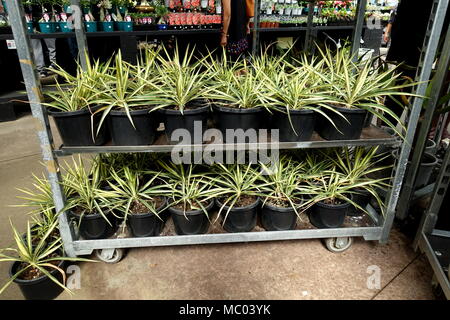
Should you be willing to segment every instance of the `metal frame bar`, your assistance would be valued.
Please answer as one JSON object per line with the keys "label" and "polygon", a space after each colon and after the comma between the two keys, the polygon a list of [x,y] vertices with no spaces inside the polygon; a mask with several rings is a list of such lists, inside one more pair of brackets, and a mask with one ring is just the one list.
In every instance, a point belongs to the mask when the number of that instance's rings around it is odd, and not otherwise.
{"label": "metal frame bar", "polygon": [[[390,194],[388,202],[388,210],[386,218],[378,217],[378,226],[358,228],[320,229],[294,230],[290,231],[274,232],[269,231],[233,234],[232,233],[185,236],[93,240],[74,240],[75,236],[65,213],[60,215],[60,230],[66,252],[70,256],[90,253],[94,249],[147,246],[237,242],[246,241],[260,241],[298,239],[338,237],[361,236],[368,240],[379,240],[383,243],[387,240],[394,216],[396,200],[404,173],[404,167],[409,150],[404,143],[400,159],[400,168],[397,172],[394,182],[394,189]],[[29,37],[26,31],[21,0],[7,0],[13,9],[12,18],[12,23],[28,94],[32,105],[33,116],[37,119],[38,134],[40,138],[43,157],[46,163],[57,211],[64,207],[64,199],[59,183],[59,168],[48,123],[48,118],[45,110],[41,105],[42,98],[41,91],[33,65],[33,59],[29,44]],[[408,131],[409,142],[414,132],[420,106],[415,102],[412,114],[411,126]],[[85,41],[84,25],[78,31],[77,39],[81,50]],[[362,27],[362,20],[358,19],[354,37],[358,39],[357,46],[359,48],[359,37]],[[367,0],[360,0],[359,4],[358,17],[362,16]],[[428,49],[426,66],[433,55],[434,58],[435,49]],[[259,0],[255,0],[255,17],[259,16]],[[439,29],[436,22],[433,26],[433,35],[437,37]],[[258,17],[255,21],[254,37],[258,35]],[[346,146],[349,142],[341,141],[335,146]],[[311,19],[314,12],[313,2],[310,6],[310,15]],[[295,147],[307,147],[307,144]],[[367,145],[366,141],[359,145]],[[355,145],[360,142],[351,142]],[[392,143],[399,142],[394,139]],[[443,0],[447,4],[449,0]],[[427,74],[423,72],[422,77]],[[71,1],[75,3],[79,1]]]}
{"label": "metal frame bar", "polygon": [[260,19],[261,1],[259,0],[255,0],[254,3],[254,17],[253,21],[254,27],[253,25],[252,45],[252,55],[256,55],[259,50],[259,39],[260,35],[259,34],[260,30],[259,25]]}
{"label": "metal frame bar", "polygon": [[353,60],[356,62],[358,59],[358,55],[360,46],[360,42],[362,34],[363,27],[365,15],[367,4],[367,0],[358,0],[357,2],[356,13],[356,24],[355,28],[353,32],[352,43],[351,52],[353,56]]}
{"label": "metal frame bar", "polygon": [[[415,186],[415,182],[418,171],[430,128],[433,118],[434,113],[437,107],[440,95],[442,91],[450,63],[450,27],[447,31],[441,56],[439,60],[437,71],[431,83],[432,86],[430,96],[420,127],[413,154],[412,161],[405,179],[404,186],[400,195],[397,217],[402,220],[406,218],[408,213],[410,201]],[[445,19],[446,7],[443,10],[443,15]]]}
{"label": "metal frame bar", "polygon": [[[393,224],[398,201],[407,164],[423,103],[423,98],[419,97],[414,97],[410,114],[408,120],[408,124],[405,141],[402,146],[399,158],[396,165],[395,176],[393,182],[393,187],[388,198],[387,203],[386,219],[381,243],[386,243],[388,239],[390,230]],[[417,72],[419,85],[417,87],[416,94],[420,96],[424,96],[427,88],[427,82],[430,78],[432,68],[444,22],[449,0],[434,0],[428,27],[423,46],[423,54],[420,59],[418,71]]]}
{"label": "metal frame bar", "polygon": [[314,13],[315,3],[314,1],[310,1],[308,4],[308,15],[306,33],[305,37],[304,50],[305,52],[309,52],[310,51],[311,43],[311,37],[313,26],[313,17]]}
{"label": "metal frame bar", "polygon": [[[279,142],[257,143],[239,143],[233,144],[233,148],[237,150],[253,150],[290,149],[300,149],[323,148],[365,146],[378,146],[382,145],[387,146],[397,147],[401,145],[401,141],[399,137],[395,136],[390,136],[381,129],[373,127],[363,129],[363,135],[369,135],[369,131],[377,137],[366,137],[356,140],[351,140],[329,141],[324,140],[297,142]],[[166,142],[159,144],[156,140],[156,144],[145,146],[94,146],[66,147],[62,146],[60,149],[55,151],[58,156],[65,156],[78,153],[118,153],[141,152],[170,152],[175,148],[182,148],[183,146],[179,145],[171,145]],[[186,145],[185,147],[194,150],[202,150],[211,144],[195,144],[193,145]],[[219,143],[215,143],[216,150],[227,150],[227,144]]]}
{"label": "metal frame bar", "polygon": [[450,299],[450,284],[449,280],[448,275],[445,274],[443,269],[430,243],[427,238],[427,237],[424,233],[420,233],[418,241],[418,245],[420,246],[421,251],[425,253],[437,279],[447,299]]}
{"label": "metal frame bar", "polygon": [[86,240],[78,240],[73,243],[77,252],[89,253],[96,249],[129,248],[155,246],[189,245],[198,244],[225,243],[247,242],[254,241],[290,240],[301,239],[314,239],[334,237],[363,237],[367,240],[378,240],[382,232],[382,227],[361,227],[359,228],[316,229],[298,230],[249,232],[237,233],[224,233],[196,235],[163,236],[140,238],[126,238],[114,239]]}
{"label": "metal frame bar", "polygon": [[76,14],[73,15],[75,21],[73,21],[75,28],[75,33],[78,49],[80,62],[83,69],[86,70],[88,65],[87,58],[89,55],[87,42],[85,28],[82,17],[83,15],[82,9],[80,5],[80,0],[71,0],[71,6],[73,11],[75,7]]}
{"label": "metal frame bar", "polygon": [[[43,160],[46,166],[48,179],[50,183],[56,210],[59,211],[63,209],[64,205],[64,197],[59,183],[60,179],[60,174],[58,161],[53,152],[54,148],[54,144],[46,110],[42,105],[43,99],[41,86],[38,77],[34,62],[34,55],[31,48],[26,26],[24,11],[21,0],[6,0],[8,11],[15,40],[21,68],[30,104],[31,109],[40,143]],[[59,217],[59,224],[60,232],[64,245],[64,249],[67,255],[72,257],[76,255],[73,246],[73,237],[66,213],[62,213]]]}
{"label": "metal frame bar", "polygon": [[446,194],[449,187],[450,177],[450,146],[446,151],[439,174],[438,175],[433,191],[431,201],[427,210],[423,215],[418,229],[418,233],[413,243],[413,247],[417,249],[421,234],[431,234],[435,228],[437,222],[438,216],[440,210]]}

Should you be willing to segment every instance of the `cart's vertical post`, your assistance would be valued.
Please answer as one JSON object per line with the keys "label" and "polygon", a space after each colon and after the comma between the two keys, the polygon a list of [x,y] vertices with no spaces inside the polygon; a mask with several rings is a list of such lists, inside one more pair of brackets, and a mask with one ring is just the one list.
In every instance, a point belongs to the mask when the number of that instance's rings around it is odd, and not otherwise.
{"label": "cart's vertical post", "polygon": [[254,3],[254,15],[253,24],[252,45],[252,55],[255,56],[259,50],[259,40],[260,36],[259,31],[260,13],[261,7],[260,2],[261,4],[261,0],[255,0]]}
{"label": "cart's vertical post", "polygon": [[79,0],[70,0],[71,4],[73,24],[78,48],[80,62],[83,70],[87,70],[87,59],[89,55],[84,23],[83,22],[83,8],[81,8]]}
{"label": "cart's vertical post", "polygon": [[305,36],[304,51],[304,52],[309,53],[309,52],[311,45],[311,38],[313,26],[313,18],[315,6],[315,2],[314,1],[310,1],[308,5],[308,11],[307,28]]}
{"label": "cart's vertical post", "polygon": [[415,144],[411,164],[405,179],[404,186],[400,195],[399,204],[399,208],[396,215],[398,219],[406,219],[409,207],[409,203],[415,187],[415,181],[428,136],[429,131],[436,108],[437,108],[442,89],[447,76],[450,60],[450,29],[448,29],[444,42],[437,70],[431,82],[431,90],[429,98],[427,101],[427,107],[424,113],[423,119],[421,122],[419,133]]}
{"label": "cart's vertical post", "polygon": [[[386,216],[383,227],[383,230],[380,242],[386,243],[388,239],[390,230],[392,226],[405,172],[415,133],[422,107],[423,102],[423,98],[419,97],[414,97],[410,114],[408,121],[408,127],[406,133],[405,141],[402,146],[399,158],[397,164],[391,190],[387,199],[387,205]],[[420,96],[424,96],[428,85],[427,81],[430,79],[431,72],[439,42],[440,35],[442,30],[449,0],[434,0],[426,35],[424,41],[422,54],[420,58],[416,79],[419,83],[416,89],[416,94]]]}
{"label": "cart's vertical post", "polygon": [[437,222],[439,211],[441,210],[444,199],[447,193],[448,187],[448,181],[450,178],[450,173],[448,170],[450,167],[450,148],[447,148],[442,164],[441,168],[436,181],[429,207],[428,208],[423,215],[415,238],[413,244],[414,249],[417,250],[420,241],[422,236],[432,233],[435,228]]}
{"label": "cart's vertical post", "polygon": [[355,62],[358,58],[358,54],[360,46],[360,42],[362,34],[363,27],[365,19],[365,15],[367,4],[367,0],[358,0],[357,2],[356,13],[356,24],[353,33],[352,40],[351,53]]}
{"label": "cart's vertical post", "polygon": [[[30,40],[27,34],[25,16],[21,0],[7,0],[7,5],[11,24],[19,58],[21,68],[32,113],[34,118],[44,162],[46,166],[56,208],[57,212],[61,211],[64,206],[64,199],[62,190],[60,184],[60,177],[59,166],[53,152],[53,141],[46,111],[42,106],[43,98],[40,84],[35,66],[33,52],[31,51]],[[73,237],[66,213],[62,213],[59,217],[59,227],[65,250],[68,256],[75,256],[75,252],[73,246]]]}

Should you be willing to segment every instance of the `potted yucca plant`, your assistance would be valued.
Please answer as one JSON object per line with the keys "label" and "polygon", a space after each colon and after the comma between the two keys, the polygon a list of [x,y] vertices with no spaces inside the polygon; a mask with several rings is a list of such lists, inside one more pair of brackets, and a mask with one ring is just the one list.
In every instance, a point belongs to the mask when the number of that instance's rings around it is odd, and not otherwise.
{"label": "potted yucca plant", "polygon": [[99,84],[93,88],[98,98],[95,102],[101,107],[94,114],[101,114],[101,118],[99,124],[99,130],[104,125],[107,116],[113,144],[118,145],[149,145],[154,142],[156,135],[156,130],[159,124],[156,117],[149,113],[152,109],[148,91],[146,91],[147,83],[140,80],[135,74],[135,67],[124,61],[120,51],[115,55],[115,62],[110,72],[110,78],[101,80]]}
{"label": "potted yucca plant", "polygon": [[[366,207],[372,197],[376,199],[378,205],[383,213],[384,207],[383,202],[376,191],[380,188],[386,188],[390,186],[386,183],[389,178],[371,178],[379,172],[392,167],[393,166],[379,166],[389,155],[378,155],[378,147],[372,148],[357,147],[353,149],[345,148],[336,149],[328,155],[329,159],[335,164],[339,171],[346,176],[350,185],[358,185],[364,183],[359,187],[353,187],[352,200],[362,208]],[[351,216],[359,215],[363,212],[352,206],[347,214]]]}
{"label": "potted yucca plant", "polygon": [[310,209],[310,221],[316,228],[337,228],[343,225],[345,218],[350,207],[352,205],[359,209],[365,210],[351,200],[355,188],[363,187],[366,184],[363,182],[350,184],[348,179],[344,174],[337,172],[333,167],[330,171],[322,173],[314,182],[300,187],[301,192],[311,195],[311,199],[304,202],[303,207],[303,211]]}
{"label": "potted yucca plant", "polygon": [[195,122],[200,122],[203,130],[206,130],[208,116],[209,106],[206,100],[211,89],[206,86],[209,74],[200,68],[201,61],[193,63],[194,50],[186,49],[184,57],[180,55],[177,45],[172,56],[168,51],[164,46],[163,48],[164,55],[158,55],[157,72],[158,81],[154,81],[148,84],[152,87],[153,94],[149,99],[150,103],[158,108],[163,116],[165,131],[167,138],[170,142],[179,142],[171,139],[173,132],[177,129],[186,129],[194,138],[194,126]]}
{"label": "potted yucca plant", "polygon": [[265,109],[261,97],[261,91],[263,91],[263,74],[261,70],[250,68],[245,60],[241,68],[234,66],[226,70],[226,73],[212,78],[215,83],[212,93],[214,117],[215,123],[225,137],[227,128],[232,130],[241,129],[245,131],[249,129],[253,129],[257,130],[266,127],[263,115]]}
{"label": "potted yucca plant", "polygon": [[[405,128],[400,119],[394,112],[384,105],[384,99],[387,95],[395,100],[395,96],[414,96],[401,90],[414,85],[414,83],[402,84],[396,84],[402,75],[396,72],[396,68],[388,70],[374,69],[370,61],[357,64],[353,63],[352,57],[345,48],[339,49],[334,54],[328,47],[324,50],[319,48],[320,54],[324,62],[322,70],[316,70],[317,75],[321,77],[325,83],[330,83],[333,92],[329,98],[334,101],[330,104],[340,113],[338,114],[324,110],[331,119],[334,125],[322,118],[318,127],[318,132],[325,140],[352,140],[360,137],[368,112],[379,118],[383,123],[391,128],[401,136]],[[401,125],[401,130],[396,129],[397,125]],[[389,118],[395,119],[393,123]],[[405,107],[399,101],[400,106]]]}
{"label": "potted yucca plant", "polygon": [[130,228],[132,235],[136,237],[140,237],[157,236],[162,230],[165,221],[162,216],[163,211],[166,205],[166,199],[163,195],[167,193],[168,189],[159,177],[159,173],[153,173],[145,176],[144,172],[133,170],[126,166],[118,171],[113,168],[110,170],[111,178],[108,182],[110,189],[109,191],[101,191],[109,205],[119,218],[124,219]]}
{"label": "potted yucca plant", "polygon": [[52,238],[57,227],[57,220],[48,227],[43,235],[42,233],[37,241],[33,233],[29,222],[27,225],[27,231],[23,237],[11,223],[16,248],[7,248],[0,250],[0,262],[12,262],[9,273],[10,278],[0,290],[0,294],[12,283],[17,283],[26,300],[48,300],[56,298],[63,290],[71,292],[65,285],[66,275],[64,271],[67,261],[92,261],[87,259],[66,257],[63,250],[61,238]]}
{"label": "potted yucca plant", "polygon": [[60,67],[50,70],[63,78],[67,82],[67,86],[61,86],[57,81],[56,89],[45,93],[51,100],[43,105],[47,105],[48,114],[54,118],[58,131],[65,146],[81,146],[102,145],[108,140],[108,131],[100,127],[100,116],[94,113],[101,108],[97,105],[98,93],[93,88],[100,80],[108,76],[109,63],[102,64],[97,61],[91,64],[87,58],[87,70],[82,70],[79,64],[76,76],[72,76]]}
{"label": "potted yucca plant", "polygon": [[169,193],[169,211],[171,214],[177,235],[186,235],[203,234],[207,232],[210,224],[210,214],[214,204],[215,193],[210,184],[210,180],[204,177],[204,174],[196,174],[192,165],[186,168],[182,165],[168,165],[160,161],[159,165],[166,171],[162,175],[167,184],[171,190]]}
{"label": "potted yucca plant", "polygon": [[276,74],[273,78],[269,78],[264,82],[265,86],[264,94],[262,99],[266,102],[266,106],[273,110],[272,123],[272,129],[279,129],[279,138],[281,142],[309,141],[314,131],[317,114],[325,118],[332,123],[330,117],[321,109],[329,109],[334,113],[334,109],[327,104],[327,101],[331,101],[327,96],[327,92],[331,88],[322,82],[311,70],[305,68],[301,68],[296,72],[290,74],[283,72]]}
{"label": "potted yucca plant", "polygon": [[218,218],[223,215],[223,226],[226,231],[231,232],[249,232],[256,226],[257,218],[257,213],[260,201],[259,197],[260,193],[259,190],[261,186],[258,185],[260,173],[250,165],[232,165],[226,166],[222,164],[217,164],[213,170],[214,176],[210,178],[214,186],[214,190],[216,197],[216,202],[219,209]]}
{"label": "potted yucca plant", "polygon": [[108,199],[113,195],[101,192],[102,181],[99,166],[94,165],[90,170],[87,170],[80,156],[78,162],[74,160],[72,164],[66,164],[65,174],[63,179],[62,184],[66,189],[66,204],[63,211],[69,211],[70,216],[77,221],[79,232],[84,239],[100,239],[110,237],[117,229],[116,217],[112,214],[112,208],[110,208]]}
{"label": "potted yucca plant", "polygon": [[260,176],[264,184],[262,185],[263,201],[261,219],[262,224],[265,229],[269,231],[291,230],[295,229],[300,209],[304,201],[303,195],[298,187],[304,174],[304,165],[287,156],[283,156],[275,165],[273,170],[261,163],[264,174]]}

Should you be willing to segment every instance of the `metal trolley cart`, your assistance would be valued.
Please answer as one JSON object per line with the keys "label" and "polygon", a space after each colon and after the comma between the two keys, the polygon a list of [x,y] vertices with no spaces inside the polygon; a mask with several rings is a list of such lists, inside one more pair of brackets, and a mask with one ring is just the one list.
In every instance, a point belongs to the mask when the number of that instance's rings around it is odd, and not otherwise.
{"label": "metal trolley cart", "polygon": [[[341,252],[351,246],[353,237],[362,237],[366,240],[375,240],[386,244],[393,223],[398,197],[400,192],[408,158],[423,102],[422,98],[415,98],[408,117],[408,125],[405,143],[375,127],[365,128],[360,140],[340,141],[324,141],[317,137],[309,142],[279,144],[279,149],[298,149],[355,146],[373,146],[382,145],[401,146],[401,151],[395,167],[395,175],[392,181],[392,189],[386,194],[386,215],[381,217],[373,208],[368,207],[374,217],[373,226],[363,227],[349,227],[329,229],[310,229],[283,231],[271,231],[175,236],[163,236],[139,238],[116,238],[97,240],[85,240],[77,238],[75,229],[70,223],[66,212],[59,215],[59,227],[67,256],[87,255],[96,250],[99,258],[106,262],[116,262],[120,260],[125,248],[216,243],[224,243],[318,238],[326,239],[327,248],[334,252]],[[44,160],[53,192],[56,209],[61,210],[64,206],[64,198],[59,184],[60,176],[58,157],[77,153],[145,152],[170,152],[173,146],[164,143],[146,146],[132,147],[65,147],[55,148],[46,111],[41,105],[42,99],[41,89],[35,70],[23,13],[22,0],[6,0],[27,92]],[[424,95],[427,85],[425,81],[429,80],[449,0],[435,0],[424,44],[424,48],[416,80],[420,82],[416,89],[417,95]],[[358,51],[367,0],[358,0],[357,19],[354,31],[352,53]],[[87,49],[83,27],[75,31],[80,51]],[[259,10],[255,10],[255,28],[253,32],[254,40],[258,40]],[[71,0],[72,5],[79,5],[79,0]],[[255,8],[259,9],[259,1],[255,0]],[[255,51],[258,41],[253,41]],[[86,63],[81,56],[81,64]],[[256,148],[262,147],[256,144]]]}

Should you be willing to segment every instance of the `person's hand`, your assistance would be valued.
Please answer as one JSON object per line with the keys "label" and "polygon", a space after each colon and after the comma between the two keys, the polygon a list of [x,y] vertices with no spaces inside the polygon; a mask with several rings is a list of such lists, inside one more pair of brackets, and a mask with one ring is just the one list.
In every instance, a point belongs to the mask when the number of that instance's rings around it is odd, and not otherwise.
{"label": "person's hand", "polygon": [[246,26],[246,31],[247,29],[246,33],[249,34],[250,34],[251,30],[250,26],[250,22],[248,22]]}
{"label": "person's hand", "polygon": [[221,34],[221,38],[220,45],[222,46],[226,46],[227,44],[228,37],[226,37],[228,36],[224,33]]}
{"label": "person's hand", "polygon": [[385,32],[387,33],[384,33],[383,39],[385,43],[388,43],[390,39],[390,37],[389,33]]}

